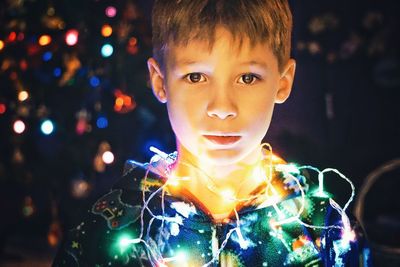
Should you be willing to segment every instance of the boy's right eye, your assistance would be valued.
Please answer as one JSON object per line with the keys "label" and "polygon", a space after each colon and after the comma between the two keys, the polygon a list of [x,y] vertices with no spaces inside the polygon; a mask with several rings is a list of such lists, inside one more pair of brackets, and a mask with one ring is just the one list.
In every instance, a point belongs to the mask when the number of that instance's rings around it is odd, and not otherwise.
{"label": "boy's right eye", "polygon": [[200,73],[190,73],[185,76],[185,78],[186,80],[191,83],[196,83],[203,82],[207,79]]}

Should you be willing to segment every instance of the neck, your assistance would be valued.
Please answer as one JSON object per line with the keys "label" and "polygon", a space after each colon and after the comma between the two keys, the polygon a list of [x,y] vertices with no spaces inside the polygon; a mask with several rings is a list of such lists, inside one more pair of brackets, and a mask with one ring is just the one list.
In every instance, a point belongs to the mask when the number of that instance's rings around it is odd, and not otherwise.
{"label": "neck", "polygon": [[176,167],[174,172],[178,176],[191,177],[186,186],[192,188],[196,187],[199,188],[212,187],[218,191],[229,190],[236,195],[238,195],[240,190],[244,194],[249,192],[260,184],[259,177],[253,174],[255,170],[260,167],[261,161],[263,157],[261,147],[258,147],[242,160],[233,162],[229,164],[220,165],[200,159],[192,154],[183,147],[178,145],[178,158]]}

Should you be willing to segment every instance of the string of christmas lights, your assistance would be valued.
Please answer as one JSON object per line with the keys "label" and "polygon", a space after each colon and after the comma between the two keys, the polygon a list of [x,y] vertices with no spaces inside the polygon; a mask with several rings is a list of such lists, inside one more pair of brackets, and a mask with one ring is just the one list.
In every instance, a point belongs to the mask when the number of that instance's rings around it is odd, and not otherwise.
{"label": "string of christmas lights", "polygon": [[[328,168],[321,171],[314,167],[310,166],[303,166],[297,167],[293,164],[279,164],[275,167],[283,173],[284,177],[288,176],[295,181],[301,197],[301,206],[298,210],[297,214],[291,217],[285,218],[284,212],[281,211],[277,205],[273,206],[279,217],[277,221],[273,219],[269,222],[273,227],[276,237],[290,252],[290,248],[280,233],[279,226],[296,222],[309,228],[316,229],[327,229],[334,228],[342,230],[343,244],[339,249],[338,253],[349,248],[348,242],[355,241],[355,234],[351,228],[350,221],[345,212],[349,204],[353,200],[354,194],[354,186],[350,180],[336,169]],[[144,238],[144,212],[147,211],[151,217],[147,230],[147,236],[148,236],[154,220],[173,222],[177,224],[182,224],[182,217],[169,217],[164,214],[164,197],[166,189],[169,185],[177,186],[181,180],[186,180],[190,178],[184,177],[180,178],[173,175],[168,167],[172,165],[177,156],[176,152],[168,154],[152,146],[149,150],[156,153],[148,163],[144,179],[145,183],[154,163],[161,163],[162,168],[156,169],[165,171],[161,174],[166,176],[166,182],[146,198],[145,190],[143,190],[142,197],[143,204],[141,209],[140,220],[141,224],[140,229],[140,233],[137,238],[129,239],[125,238],[118,241],[120,246],[124,248],[130,245],[134,245],[140,243],[144,243],[150,257],[148,258],[157,266],[167,266],[166,263],[175,261],[180,262],[185,262],[187,256],[182,252],[173,257],[163,258],[160,253],[151,247]],[[300,217],[304,210],[305,206],[305,192],[300,180],[291,174],[298,173],[305,169],[310,169],[318,172],[319,191],[313,193],[319,197],[327,198],[330,204],[340,215],[343,225],[313,225],[303,222]],[[351,195],[343,208],[336,202],[323,190],[324,174],[332,171],[349,183],[352,191]],[[234,212],[236,219],[236,227],[229,230],[220,246],[210,261],[203,265],[203,267],[209,266],[214,262],[218,260],[220,254],[231,237],[233,233],[237,234],[239,246],[246,251],[250,243],[244,236],[241,230],[241,219],[235,207]],[[162,215],[155,215],[148,206],[151,200],[162,191]],[[266,190],[264,194],[271,192],[276,194],[269,175],[265,175],[263,180],[266,181]],[[262,147],[269,147],[269,164],[268,169],[273,169],[273,157],[271,145],[263,144]],[[227,201],[233,201],[240,202],[252,200],[254,196],[244,199],[236,199],[234,195],[230,195]],[[223,192],[215,187],[210,187],[213,191],[221,196],[227,196]],[[183,164],[191,166],[188,162]],[[164,166],[162,162],[168,162]]]}

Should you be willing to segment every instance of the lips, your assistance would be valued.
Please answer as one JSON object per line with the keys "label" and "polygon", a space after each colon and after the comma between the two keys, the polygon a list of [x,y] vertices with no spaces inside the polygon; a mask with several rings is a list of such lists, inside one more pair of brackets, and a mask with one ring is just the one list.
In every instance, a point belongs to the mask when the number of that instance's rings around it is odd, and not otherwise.
{"label": "lips", "polygon": [[237,142],[241,139],[241,136],[236,136],[212,135],[204,135],[205,138],[215,144],[220,145],[231,145]]}

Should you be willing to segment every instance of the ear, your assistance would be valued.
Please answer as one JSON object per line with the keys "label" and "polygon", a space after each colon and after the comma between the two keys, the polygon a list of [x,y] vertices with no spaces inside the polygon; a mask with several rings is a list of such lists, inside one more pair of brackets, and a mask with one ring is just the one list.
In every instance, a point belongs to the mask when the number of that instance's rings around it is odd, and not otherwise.
{"label": "ear", "polygon": [[285,66],[280,78],[279,83],[279,88],[276,95],[275,103],[279,104],[284,103],[289,96],[291,92],[295,74],[296,64],[295,60],[290,58],[288,62]]}
{"label": "ear", "polygon": [[153,58],[149,58],[147,62],[147,63],[152,89],[155,96],[161,103],[166,103],[167,101],[167,96],[166,91],[164,85],[164,76],[159,65],[155,59]]}

